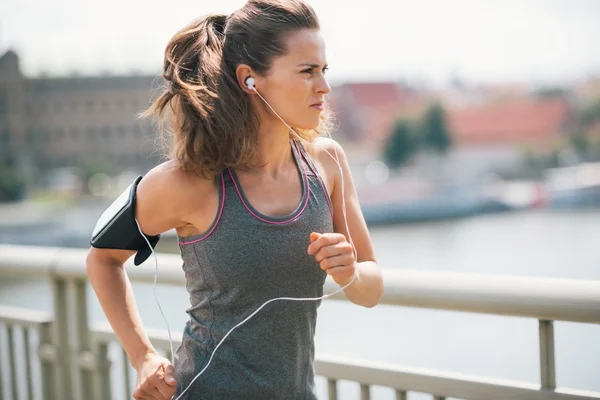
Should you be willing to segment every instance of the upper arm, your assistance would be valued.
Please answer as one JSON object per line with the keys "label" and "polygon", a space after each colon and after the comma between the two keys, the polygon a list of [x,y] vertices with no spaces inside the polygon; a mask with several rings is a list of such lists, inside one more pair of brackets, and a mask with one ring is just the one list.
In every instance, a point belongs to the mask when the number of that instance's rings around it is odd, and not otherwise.
{"label": "upper arm", "polygon": [[[349,242],[353,244],[356,250],[357,262],[368,261],[376,261],[373,247],[368,228],[361,210],[356,188],[351,174],[347,158],[343,149],[337,142],[331,139],[319,138],[321,147],[319,159],[329,178],[333,180],[331,198],[333,209],[333,223],[335,232],[343,234]],[[339,166],[335,159],[339,160]]]}
{"label": "upper arm", "polygon": [[[143,233],[149,236],[155,236],[182,225],[186,210],[185,201],[185,182],[180,172],[169,163],[165,163],[158,166],[149,171],[140,181],[136,191],[135,216]],[[111,264],[120,265],[124,264],[137,251],[129,250],[98,248],[91,247],[87,258]],[[128,238],[123,238],[125,242]]]}
{"label": "upper arm", "polygon": [[185,176],[171,163],[166,163],[158,166],[149,171],[139,183],[136,194],[136,217],[141,229],[146,235],[153,236],[160,234],[185,224],[184,217],[188,209],[186,191],[188,187]]}

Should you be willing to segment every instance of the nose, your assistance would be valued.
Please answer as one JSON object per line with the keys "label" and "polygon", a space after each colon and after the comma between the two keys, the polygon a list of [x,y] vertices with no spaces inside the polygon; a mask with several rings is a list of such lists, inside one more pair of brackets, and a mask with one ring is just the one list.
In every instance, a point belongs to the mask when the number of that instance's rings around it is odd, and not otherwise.
{"label": "nose", "polygon": [[325,76],[321,75],[320,79],[316,80],[315,87],[315,91],[319,94],[325,95],[330,93],[331,89]]}

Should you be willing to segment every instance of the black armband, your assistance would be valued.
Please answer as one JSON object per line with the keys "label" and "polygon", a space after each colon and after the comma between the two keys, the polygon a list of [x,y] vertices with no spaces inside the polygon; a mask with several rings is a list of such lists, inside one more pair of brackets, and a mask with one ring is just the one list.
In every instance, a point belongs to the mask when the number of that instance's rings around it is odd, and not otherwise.
{"label": "black armband", "polygon": [[[160,235],[150,236],[143,234],[138,227],[135,217],[136,189],[143,176],[139,176],[102,214],[97,222],[93,231],[90,243],[94,248],[105,248],[114,249],[133,250],[137,251],[134,261],[134,265],[139,265],[149,257],[160,238]],[[147,238],[152,247],[149,247],[144,237]]]}

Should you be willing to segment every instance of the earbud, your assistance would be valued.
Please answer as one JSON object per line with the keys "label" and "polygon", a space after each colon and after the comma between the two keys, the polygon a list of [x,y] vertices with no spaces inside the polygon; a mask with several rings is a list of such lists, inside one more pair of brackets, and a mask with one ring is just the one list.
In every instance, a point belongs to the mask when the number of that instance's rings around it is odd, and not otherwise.
{"label": "earbud", "polygon": [[248,77],[245,82],[247,86],[249,89],[254,90],[254,85],[255,81],[253,77]]}

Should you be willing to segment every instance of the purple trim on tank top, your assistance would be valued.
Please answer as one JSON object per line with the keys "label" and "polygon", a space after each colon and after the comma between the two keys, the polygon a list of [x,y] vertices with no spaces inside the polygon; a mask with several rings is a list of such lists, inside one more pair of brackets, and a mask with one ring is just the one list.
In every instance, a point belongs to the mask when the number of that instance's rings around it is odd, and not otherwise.
{"label": "purple trim on tank top", "polygon": [[257,219],[266,223],[271,224],[278,225],[285,224],[291,222],[295,220],[301,216],[305,210],[308,204],[310,196],[310,186],[308,180],[308,175],[302,163],[298,161],[298,165],[301,169],[304,178],[306,190],[304,204],[302,208],[298,213],[287,220],[283,221],[272,221],[262,218],[252,211],[249,207],[244,200],[242,195],[239,189],[235,179],[230,169],[228,167],[228,171],[237,193],[240,200],[244,206],[247,210],[252,215]]}
{"label": "purple trim on tank top", "polygon": [[185,241],[181,240],[177,243],[181,245],[186,245],[196,243],[204,240],[210,236],[214,231],[218,225],[221,219],[223,212],[226,194],[225,182],[224,179],[223,172],[221,172],[221,202],[220,207],[219,214],[217,218],[209,232],[204,235],[200,238],[189,241]]}
{"label": "purple trim on tank top", "polygon": [[305,150],[304,147],[297,143],[296,142],[296,146],[299,147],[299,151],[311,170],[315,175],[320,186],[326,199],[327,204],[330,211],[330,214],[333,220],[333,209],[332,205],[331,200],[327,191],[325,188],[324,183],[320,175],[311,161],[313,161],[308,159],[308,155]]}

